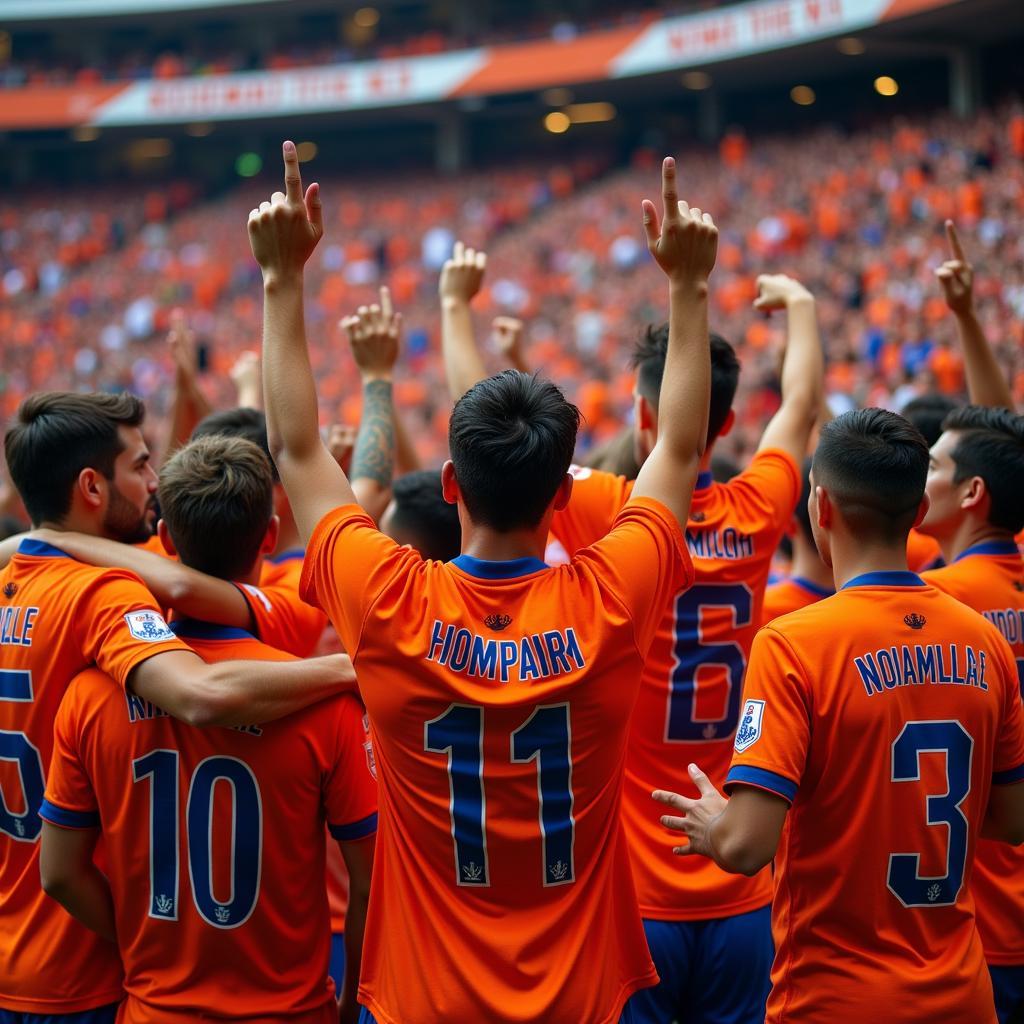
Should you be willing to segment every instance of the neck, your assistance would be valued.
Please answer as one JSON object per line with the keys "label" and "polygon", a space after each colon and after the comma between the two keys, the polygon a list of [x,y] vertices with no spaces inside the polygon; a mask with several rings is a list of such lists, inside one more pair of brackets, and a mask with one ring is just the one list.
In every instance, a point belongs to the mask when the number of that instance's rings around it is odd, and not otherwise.
{"label": "neck", "polygon": [[500,532],[488,527],[474,525],[464,521],[461,553],[486,561],[505,561],[530,557],[543,560],[547,542],[547,522],[541,530],[523,530],[507,532]]}
{"label": "neck", "polygon": [[234,580],[228,582],[234,582],[239,584],[258,585],[260,580],[262,567],[264,559],[262,555],[260,555],[247,574],[240,575]]}
{"label": "neck", "polygon": [[984,521],[980,521],[968,516],[949,537],[937,538],[946,564],[950,564],[967,549],[981,543],[992,541],[1014,541],[1014,536],[1008,531],[999,529]]}
{"label": "neck", "polygon": [[[90,517],[83,516],[72,510],[61,521],[51,520],[41,521],[34,525],[34,529],[44,529],[56,532],[73,532],[95,537],[107,537],[100,522]],[[116,536],[107,539],[120,540]]]}
{"label": "neck", "polygon": [[906,551],[906,537],[902,538],[902,543],[886,544],[879,542],[866,542],[862,539],[850,537],[839,538],[834,533],[831,539],[832,564],[835,589],[839,589],[852,579],[863,574],[877,572],[908,571]]}
{"label": "neck", "polygon": [[790,571],[790,576],[803,578],[816,585],[829,590],[833,588],[834,582],[832,570],[822,561],[815,546],[809,542],[801,535],[797,535],[793,540],[793,558]]}

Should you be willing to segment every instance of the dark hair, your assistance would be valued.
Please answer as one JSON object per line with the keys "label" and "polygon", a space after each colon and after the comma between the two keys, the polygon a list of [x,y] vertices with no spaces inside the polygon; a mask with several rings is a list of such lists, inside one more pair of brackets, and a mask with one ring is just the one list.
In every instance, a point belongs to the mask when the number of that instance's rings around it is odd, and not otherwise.
{"label": "dark hair", "polygon": [[468,512],[474,522],[504,532],[539,524],[571,465],[580,419],[579,411],[552,382],[514,370],[508,370],[475,384],[455,405],[449,424],[449,446],[457,480]]}
{"label": "dark hair", "polygon": [[920,431],[929,447],[935,444],[942,432],[944,419],[959,405],[948,396],[937,393],[930,393],[913,399],[905,405],[900,414]]}
{"label": "dark hair", "polygon": [[954,483],[958,483],[977,475],[983,480],[991,500],[988,522],[993,526],[1017,535],[1024,526],[1024,417],[1004,408],[990,408],[973,405],[954,410],[943,422],[943,431],[954,431],[960,434],[951,456],[955,465]]}
{"label": "dark hair", "polygon": [[461,529],[457,507],[445,501],[442,492],[440,471],[436,470],[420,470],[403,475],[394,481],[392,522],[413,539],[412,544],[426,560],[448,561],[458,556],[461,549]]}
{"label": "dark hair", "polygon": [[237,407],[232,409],[209,414],[196,426],[192,434],[193,439],[204,437],[217,436],[239,437],[252,442],[264,452],[270,464],[274,483],[279,482],[279,475],[270,452],[268,439],[266,418],[263,411],[248,407]]}
{"label": "dark hair", "polygon": [[808,505],[810,494],[810,473],[812,466],[812,457],[806,457],[802,465],[802,484],[801,495],[795,510],[795,516],[804,537],[813,545],[815,543],[810,521]]}
{"label": "dark hair", "polygon": [[5,435],[5,454],[11,478],[33,523],[61,522],[70,510],[74,485],[83,469],[94,468],[108,480],[113,480],[115,460],[124,449],[118,431],[118,427],[139,427],[144,419],[144,406],[140,398],[127,392],[116,394],[97,393],[43,392],[27,397],[18,409],[17,422]]}
{"label": "dark hair", "polygon": [[[739,381],[740,365],[732,345],[718,334],[711,332],[710,339],[711,383],[707,440],[708,445],[716,439],[724,426],[732,407]],[[667,322],[657,326],[649,324],[634,348],[632,365],[638,372],[638,390],[657,410],[667,354],[669,327]]]}
{"label": "dark hair", "polygon": [[847,412],[822,426],[818,447],[812,460],[816,483],[825,488],[855,534],[865,539],[878,539],[892,544],[907,536],[914,522],[923,497],[929,462],[929,449],[920,431],[902,417],[882,409],[871,408]]}
{"label": "dark hair", "polygon": [[183,564],[221,579],[234,580],[251,572],[266,534],[273,507],[273,483],[268,459],[256,445],[242,438],[217,435],[195,439],[177,451],[161,470],[158,493],[163,517]]}

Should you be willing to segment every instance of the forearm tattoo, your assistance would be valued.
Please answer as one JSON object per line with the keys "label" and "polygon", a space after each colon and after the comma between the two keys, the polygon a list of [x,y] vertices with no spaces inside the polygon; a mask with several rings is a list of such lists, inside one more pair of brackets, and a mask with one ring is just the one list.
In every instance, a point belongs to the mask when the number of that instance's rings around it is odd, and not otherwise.
{"label": "forearm tattoo", "polygon": [[392,388],[391,381],[373,380],[363,385],[363,408],[351,465],[351,479],[368,478],[386,489],[392,482],[395,445]]}

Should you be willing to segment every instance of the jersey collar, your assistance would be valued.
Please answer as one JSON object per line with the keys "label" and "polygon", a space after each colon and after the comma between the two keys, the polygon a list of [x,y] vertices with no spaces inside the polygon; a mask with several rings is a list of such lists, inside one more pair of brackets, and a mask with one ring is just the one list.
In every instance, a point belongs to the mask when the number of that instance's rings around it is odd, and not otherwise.
{"label": "jersey collar", "polygon": [[707,470],[699,472],[694,488],[694,492],[709,490],[714,482],[712,473]]}
{"label": "jersey collar", "polygon": [[177,636],[187,639],[214,640],[247,640],[256,639],[253,635],[244,629],[217,624],[189,618],[183,618],[172,622],[169,627]]}
{"label": "jersey collar", "polygon": [[862,574],[848,581],[841,589],[860,587],[921,587],[926,586],[925,581],[915,573],[907,571],[876,571]]}
{"label": "jersey collar", "polygon": [[301,548],[295,548],[286,550],[275,555],[266,557],[265,561],[275,564],[280,564],[288,561],[299,560],[303,560],[305,556],[305,549]]}
{"label": "jersey collar", "polygon": [[789,579],[792,583],[809,592],[823,598],[833,596],[835,592],[833,589],[823,587],[803,577],[794,576]]}
{"label": "jersey collar", "polygon": [[994,540],[978,543],[967,548],[955,558],[953,562],[958,562],[965,558],[976,555],[1001,556],[1011,555],[1020,556],[1020,551],[1015,542],[1008,540]]}
{"label": "jersey collar", "polygon": [[27,538],[20,542],[17,552],[19,554],[38,557],[56,557],[71,558],[72,556],[57,547],[44,542],[33,539]]}
{"label": "jersey collar", "polygon": [[550,568],[547,564],[534,556],[502,561],[483,560],[463,553],[454,559],[450,563],[468,575],[482,579],[499,580],[523,577]]}

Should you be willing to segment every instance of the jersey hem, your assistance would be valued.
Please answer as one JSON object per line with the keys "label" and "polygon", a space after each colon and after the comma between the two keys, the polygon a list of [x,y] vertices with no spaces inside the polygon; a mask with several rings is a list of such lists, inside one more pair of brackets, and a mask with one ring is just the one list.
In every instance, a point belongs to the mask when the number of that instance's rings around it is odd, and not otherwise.
{"label": "jersey hem", "polygon": [[[772,899],[770,894],[766,897],[760,897],[728,905],[727,907],[711,907],[689,908],[685,911],[675,908],[639,906],[640,915],[643,920],[693,922],[718,920],[738,916],[771,906]],[[691,894],[680,894],[686,896]]]}
{"label": "jersey hem", "polygon": [[36,1000],[11,997],[0,992],[0,1009],[9,1011],[42,1015],[63,1015],[101,1009],[122,1001],[125,997],[124,989],[120,986],[116,989],[108,990],[105,994],[69,999],[55,1000],[51,998]]}

